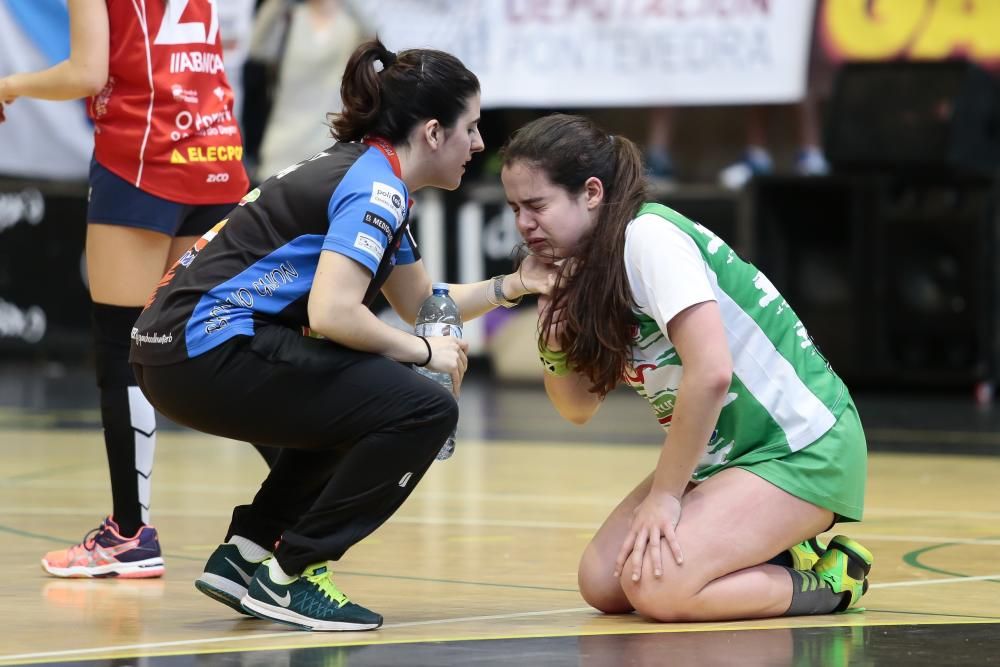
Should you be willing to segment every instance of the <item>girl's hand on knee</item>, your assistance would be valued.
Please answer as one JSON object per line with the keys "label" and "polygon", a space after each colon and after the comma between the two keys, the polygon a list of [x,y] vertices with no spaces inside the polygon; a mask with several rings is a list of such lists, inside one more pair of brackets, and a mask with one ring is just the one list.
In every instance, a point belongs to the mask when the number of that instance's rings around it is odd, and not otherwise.
{"label": "girl's hand on knee", "polygon": [[629,560],[632,571],[631,580],[635,582],[641,579],[644,559],[648,547],[655,577],[663,576],[661,541],[665,540],[672,556],[678,565],[683,564],[683,557],[676,533],[676,527],[681,515],[681,504],[680,499],[669,493],[658,492],[654,490],[634,509],[629,529],[615,562],[614,576],[619,578]]}

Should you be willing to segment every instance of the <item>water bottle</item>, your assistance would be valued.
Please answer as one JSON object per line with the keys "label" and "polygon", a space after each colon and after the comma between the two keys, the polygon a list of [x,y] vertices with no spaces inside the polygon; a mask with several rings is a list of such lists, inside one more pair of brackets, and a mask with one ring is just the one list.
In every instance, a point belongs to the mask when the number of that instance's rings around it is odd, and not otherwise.
{"label": "water bottle", "polygon": [[[417,315],[415,325],[415,334],[422,336],[453,336],[462,339],[462,318],[456,303],[450,296],[447,283],[433,283],[432,293],[422,304]],[[436,381],[451,392],[453,385],[451,374],[432,371],[424,367],[414,366],[417,372]],[[448,438],[437,455],[437,460],[445,460],[453,454],[455,447],[455,431]]]}

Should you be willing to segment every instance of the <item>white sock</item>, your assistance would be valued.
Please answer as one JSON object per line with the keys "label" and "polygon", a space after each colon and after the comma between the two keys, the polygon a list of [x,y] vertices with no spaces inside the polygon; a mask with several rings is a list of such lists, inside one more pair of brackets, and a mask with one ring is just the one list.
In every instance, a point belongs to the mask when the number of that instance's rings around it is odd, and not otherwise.
{"label": "white sock", "polygon": [[275,558],[273,558],[268,561],[269,576],[276,584],[287,585],[295,581],[298,577],[286,573],[280,566]]}
{"label": "white sock", "polygon": [[241,556],[248,561],[256,563],[260,563],[271,554],[271,552],[246,538],[234,534],[228,541],[228,543],[237,546]]}

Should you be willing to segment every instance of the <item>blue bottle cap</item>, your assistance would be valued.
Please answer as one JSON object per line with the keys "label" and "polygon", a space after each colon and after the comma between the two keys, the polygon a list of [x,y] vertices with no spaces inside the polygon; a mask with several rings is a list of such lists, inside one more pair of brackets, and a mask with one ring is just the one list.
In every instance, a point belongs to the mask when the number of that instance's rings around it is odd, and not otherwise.
{"label": "blue bottle cap", "polygon": [[449,284],[441,282],[442,283],[432,283],[432,291],[435,293],[449,293]]}

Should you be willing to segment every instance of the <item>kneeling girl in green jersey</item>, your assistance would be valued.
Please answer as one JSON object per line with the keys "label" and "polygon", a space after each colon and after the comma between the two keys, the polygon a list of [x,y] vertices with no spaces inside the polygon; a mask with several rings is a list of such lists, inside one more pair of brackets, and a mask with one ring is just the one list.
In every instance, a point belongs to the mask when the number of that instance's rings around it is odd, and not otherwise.
{"label": "kneeling girl in green jersey", "polygon": [[856,606],[866,588],[872,555],[859,543],[838,535],[825,550],[812,538],[837,522],[861,520],[866,472],[866,443],[858,415],[847,388],[815,346],[801,321],[767,278],[709,230],[666,206],[647,202],[640,153],[628,138],[610,135],[580,116],[552,115],[521,127],[504,148],[502,180],[519,231],[532,254],[558,266],[559,278],[551,295],[539,297],[539,344],[548,396],[563,418],[578,424],[587,422],[621,380],[647,399],[667,434],[654,469],[611,513],[583,553],[578,576],[582,595],[591,606],[608,613],[637,612],[660,621],[704,621],[830,613]]}

